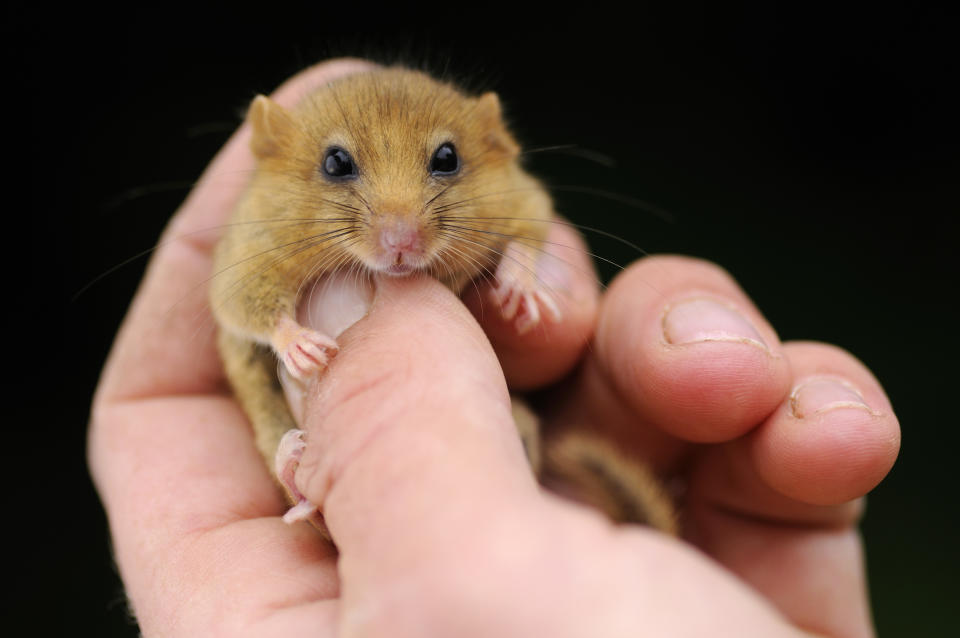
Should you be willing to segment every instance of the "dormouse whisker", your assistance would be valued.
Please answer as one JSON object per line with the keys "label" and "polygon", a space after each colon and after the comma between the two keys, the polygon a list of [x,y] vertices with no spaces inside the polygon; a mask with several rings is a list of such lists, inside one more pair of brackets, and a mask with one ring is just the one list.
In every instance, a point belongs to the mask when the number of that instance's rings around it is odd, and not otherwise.
{"label": "dormouse whisker", "polygon": [[576,157],[602,165],[608,168],[615,168],[617,163],[611,156],[592,150],[582,148],[574,144],[566,144],[526,149],[521,154],[528,155],[546,152],[556,152]]}
{"label": "dormouse whisker", "polygon": [[502,216],[498,217],[481,218],[475,217],[461,217],[448,217],[451,221],[466,222],[484,223],[488,220],[505,221],[511,222],[516,221],[535,223],[546,223],[566,226],[577,230],[589,232],[614,240],[634,250],[639,254],[647,257],[649,253],[634,243],[610,232],[591,226],[575,223],[561,219],[544,220]]}

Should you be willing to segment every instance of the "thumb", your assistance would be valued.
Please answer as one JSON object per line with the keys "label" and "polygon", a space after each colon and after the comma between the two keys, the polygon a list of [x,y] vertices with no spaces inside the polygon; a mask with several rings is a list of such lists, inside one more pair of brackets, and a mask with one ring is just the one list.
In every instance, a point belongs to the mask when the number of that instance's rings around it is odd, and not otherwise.
{"label": "thumb", "polygon": [[304,399],[302,427],[307,431],[307,445],[296,476],[297,486],[309,501],[319,506],[345,563],[379,569],[404,557],[418,564],[428,555],[435,555],[444,539],[465,539],[486,519],[498,516],[539,494],[536,483],[529,468],[511,416],[509,397],[501,368],[484,333],[458,298],[435,280],[427,277],[380,280],[368,314],[339,337],[340,353]]}

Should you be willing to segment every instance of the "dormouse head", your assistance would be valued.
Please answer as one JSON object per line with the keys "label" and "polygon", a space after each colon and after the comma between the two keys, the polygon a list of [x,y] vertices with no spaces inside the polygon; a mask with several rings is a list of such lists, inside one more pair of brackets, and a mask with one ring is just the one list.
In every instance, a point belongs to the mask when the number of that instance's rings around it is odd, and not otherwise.
{"label": "dormouse head", "polygon": [[517,183],[519,146],[503,124],[499,100],[494,92],[472,97],[418,72],[402,69],[386,69],[341,78],[311,93],[291,112],[262,96],[255,99],[248,117],[253,129],[251,147],[258,159],[260,173],[297,196],[277,195],[284,203],[283,217],[325,220],[326,247],[337,256],[325,255],[335,267],[362,267],[369,270],[398,276],[425,270],[445,280],[462,278],[457,274],[468,270],[471,277],[491,266],[508,237],[489,220],[509,216],[516,198],[525,195]]}

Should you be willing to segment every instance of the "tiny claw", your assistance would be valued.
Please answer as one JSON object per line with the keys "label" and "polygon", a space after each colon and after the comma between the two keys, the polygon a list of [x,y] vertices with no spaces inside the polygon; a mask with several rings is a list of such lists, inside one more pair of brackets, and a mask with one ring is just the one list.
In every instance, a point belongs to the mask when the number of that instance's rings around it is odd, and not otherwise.
{"label": "tiny claw", "polygon": [[310,520],[318,509],[314,505],[305,499],[303,499],[287,511],[283,517],[283,521],[287,524],[291,524],[305,520]]}
{"label": "tiny claw", "polygon": [[537,304],[533,295],[529,293],[522,294],[525,312],[521,313],[516,319],[515,324],[518,334],[524,334],[537,325],[540,321],[540,315]]}
{"label": "tiny claw", "polygon": [[292,485],[293,474],[299,464],[300,459],[306,446],[305,439],[305,431],[298,429],[290,429],[282,437],[275,456],[275,472],[279,479],[286,485],[285,479],[288,472],[290,473],[288,479]]}
{"label": "tiny claw", "polygon": [[551,295],[542,290],[536,290],[534,294],[536,298],[547,311],[549,321],[553,323],[557,323],[561,321],[563,316],[561,311],[558,305]]}
{"label": "tiny claw", "polygon": [[516,288],[509,288],[503,298],[504,300],[501,304],[501,315],[506,320],[510,320],[515,317],[520,307],[522,296]]}
{"label": "tiny claw", "polygon": [[278,321],[271,339],[273,347],[290,374],[299,380],[305,382],[313,375],[319,373],[338,352],[338,344],[325,334],[302,326],[291,318],[284,316]]}

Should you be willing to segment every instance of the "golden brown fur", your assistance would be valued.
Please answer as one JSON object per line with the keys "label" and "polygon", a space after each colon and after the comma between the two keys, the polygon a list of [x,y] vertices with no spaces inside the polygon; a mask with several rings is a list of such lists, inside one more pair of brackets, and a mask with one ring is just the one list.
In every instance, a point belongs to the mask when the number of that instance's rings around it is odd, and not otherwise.
{"label": "golden brown fur", "polygon": [[[529,243],[543,238],[552,210],[548,194],[516,162],[520,148],[503,125],[495,93],[470,99],[451,87],[414,71],[390,69],[350,76],[312,93],[291,114],[262,96],[253,103],[248,117],[254,132],[252,147],[260,163],[251,185],[217,251],[218,276],[213,280],[212,302],[218,321],[227,328],[266,344],[278,313],[293,314],[298,294],[308,280],[332,269],[363,269],[374,253],[374,227],[385,214],[423,225],[430,271],[456,291],[482,272],[493,268],[510,237],[524,237]],[[334,144],[353,153],[361,172],[355,184],[329,183],[318,170],[323,151]],[[447,138],[455,142],[464,166],[454,180],[436,180],[425,170],[436,146]],[[491,228],[474,220],[495,217],[494,234],[482,232]],[[453,247],[453,233],[466,240]]]}
{"label": "golden brown fur", "polygon": [[[210,302],[221,329],[219,343],[227,374],[254,428],[258,447],[271,467],[282,435],[295,426],[277,381],[276,367],[293,320],[300,295],[314,278],[338,269],[359,274],[389,273],[392,266],[428,271],[456,291],[480,275],[493,274],[505,252],[538,254],[554,211],[547,192],[518,165],[519,146],[504,126],[496,94],[468,97],[455,88],[417,72],[403,69],[384,69],[346,77],[314,91],[291,112],[261,96],[255,99],[247,116],[252,129],[251,148],[259,162],[253,179],[216,251]],[[540,456],[536,417],[520,404],[514,405],[515,419],[536,472]],[[355,163],[357,175],[345,180],[331,179],[321,170],[325,152],[334,147],[348,151]],[[437,177],[428,169],[435,150],[446,141],[455,145],[461,164],[457,174]],[[416,238],[417,249],[401,255],[384,248],[383,234],[399,228]],[[330,340],[327,352],[332,357],[336,345]],[[654,522],[667,519],[657,514]]]}

